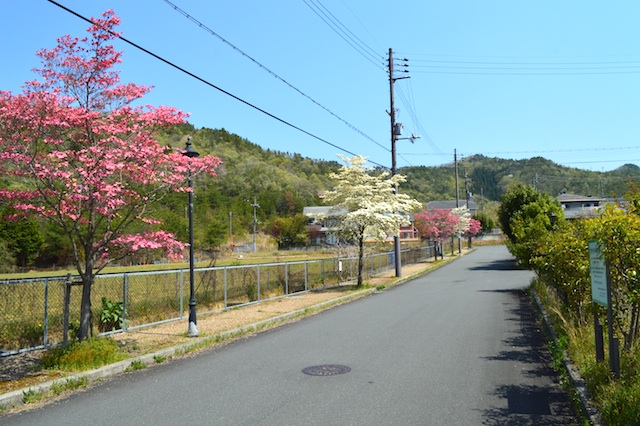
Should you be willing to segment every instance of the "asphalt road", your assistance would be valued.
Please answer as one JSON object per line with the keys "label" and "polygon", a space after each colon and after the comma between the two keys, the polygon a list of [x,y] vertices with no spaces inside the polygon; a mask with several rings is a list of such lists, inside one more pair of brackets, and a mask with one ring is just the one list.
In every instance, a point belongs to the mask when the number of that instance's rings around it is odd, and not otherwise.
{"label": "asphalt road", "polygon": [[[578,424],[568,399],[551,367],[543,336],[525,290],[533,276],[529,271],[518,270],[504,246],[481,248],[438,270],[402,285],[282,327],[188,357],[115,378],[40,409],[0,418],[0,423],[8,425],[169,425],[181,424],[268,425],[561,425]],[[348,367],[350,371],[330,376],[314,376],[303,373],[304,368],[319,365],[338,365]],[[339,372],[339,368],[321,368],[320,373]]]}

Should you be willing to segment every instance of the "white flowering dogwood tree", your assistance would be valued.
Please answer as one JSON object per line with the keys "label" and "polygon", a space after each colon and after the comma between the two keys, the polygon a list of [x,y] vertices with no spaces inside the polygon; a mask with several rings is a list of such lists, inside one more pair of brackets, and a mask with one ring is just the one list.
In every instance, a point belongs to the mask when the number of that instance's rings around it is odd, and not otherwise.
{"label": "white flowering dogwood tree", "polygon": [[346,212],[338,217],[337,234],[343,239],[354,242],[358,248],[358,276],[357,287],[361,286],[363,282],[362,274],[364,258],[364,245],[366,237],[381,241],[386,239],[390,235],[398,235],[400,225],[409,223],[408,214],[421,208],[421,203],[405,194],[395,193],[399,184],[406,181],[405,177],[401,175],[391,175],[387,172],[376,174],[370,173],[370,169],[365,167],[366,157],[356,156],[350,158],[339,156],[347,164],[338,171],[330,176],[336,181],[334,188],[325,194],[325,201],[335,207],[334,211]]}

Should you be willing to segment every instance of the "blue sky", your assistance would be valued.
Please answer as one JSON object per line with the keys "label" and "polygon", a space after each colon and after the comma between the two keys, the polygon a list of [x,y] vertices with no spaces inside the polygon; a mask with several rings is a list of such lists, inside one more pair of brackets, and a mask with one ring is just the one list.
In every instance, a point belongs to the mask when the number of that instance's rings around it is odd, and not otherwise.
{"label": "blue sky", "polygon": [[[121,74],[123,81],[155,86],[144,102],[154,105],[172,105],[191,114],[189,121],[198,127],[224,128],[266,148],[321,159],[337,160],[337,154],[362,154],[375,163],[390,167],[389,81],[385,70],[389,47],[397,58],[407,58],[410,78],[395,82],[397,121],[404,124],[404,138],[413,133],[420,139],[397,141],[398,167],[451,163],[455,149],[460,157],[476,154],[520,160],[540,155],[562,165],[604,172],[628,163],[640,164],[640,33],[638,1],[552,0],[521,1],[505,0],[398,1],[364,0],[240,0],[226,1],[170,0],[193,19],[189,19],[164,0],[57,0],[85,17],[97,16],[111,7],[121,19],[123,36],[255,106],[313,135],[288,126],[174,69],[120,41],[114,45],[124,52]],[[0,89],[18,92],[23,82],[35,78],[30,70],[39,65],[35,52],[43,47],[52,48],[60,35],[84,36],[88,24],[46,0],[3,1],[2,5]],[[333,28],[342,28],[341,36]]]}

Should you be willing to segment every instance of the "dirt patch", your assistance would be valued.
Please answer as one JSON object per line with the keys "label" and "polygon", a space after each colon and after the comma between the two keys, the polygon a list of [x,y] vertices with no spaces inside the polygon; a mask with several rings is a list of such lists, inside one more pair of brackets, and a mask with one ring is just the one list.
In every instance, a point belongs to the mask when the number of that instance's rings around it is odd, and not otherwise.
{"label": "dirt patch", "polygon": [[[241,307],[228,309],[224,311],[198,316],[197,325],[200,337],[210,336],[221,332],[257,322],[291,312],[307,308],[322,302],[335,299],[353,293],[354,290],[337,289],[318,292],[311,292],[268,301]],[[133,330],[113,335],[113,339],[119,341],[133,355],[139,355],[193,340],[186,335],[188,327],[187,319],[151,327]]]}

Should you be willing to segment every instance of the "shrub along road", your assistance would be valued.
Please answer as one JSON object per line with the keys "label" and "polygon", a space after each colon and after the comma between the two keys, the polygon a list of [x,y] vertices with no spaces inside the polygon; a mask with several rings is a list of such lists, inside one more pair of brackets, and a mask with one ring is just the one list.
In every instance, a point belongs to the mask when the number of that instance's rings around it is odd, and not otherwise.
{"label": "shrub along road", "polygon": [[[120,424],[233,424],[260,425],[307,424],[396,425],[401,424],[442,425],[503,425],[508,424],[563,425],[578,424],[569,400],[552,369],[544,337],[526,292],[532,273],[518,269],[504,246],[481,248],[431,273],[393,288],[282,327],[201,352],[195,355],[109,380],[40,409],[2,417],[3,424],[55,424],[80,425],[113,422]],[[304,369],[314,366],[323,366],[310,371]]]}

